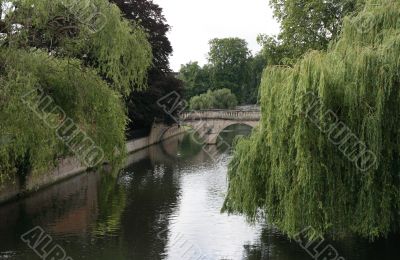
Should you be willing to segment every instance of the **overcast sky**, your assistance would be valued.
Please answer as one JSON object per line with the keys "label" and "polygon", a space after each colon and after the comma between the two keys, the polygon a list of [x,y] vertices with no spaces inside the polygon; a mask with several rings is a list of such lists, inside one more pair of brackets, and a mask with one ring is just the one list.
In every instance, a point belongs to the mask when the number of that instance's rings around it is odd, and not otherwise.
{"label": "overcast sky", "polygon": [[274,19],[267,0],[154,0],[154,2],[160,5],[164,10],[164,14],[169,24],[172,28],[169,34],[169,38],[172,43],[174,50],[173,56],[171,58],[171,68],[175,71],[179,71],[181,64],[185,64],[191,61],[198,61],[202,64],[206,63],[208,50],[209,50],[208,41],[213,38],[234,37],[239,37],[245,39],[249,43],[249,47],[254,53],[260,49],[256,41],[257,34],[263,33],[273,35],[279,33],[279,25]]}

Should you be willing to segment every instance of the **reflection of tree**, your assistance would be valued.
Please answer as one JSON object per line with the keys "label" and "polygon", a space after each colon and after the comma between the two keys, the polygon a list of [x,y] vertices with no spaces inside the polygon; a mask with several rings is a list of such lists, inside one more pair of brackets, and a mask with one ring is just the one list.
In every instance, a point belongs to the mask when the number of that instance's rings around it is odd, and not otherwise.
{"label": "reflection of tree", "polygon": [[244,259],[249,260],[255,260],[266,259],[270,259],[267,257],[265,257],[265,251],[262,247],[250,245],[244,245]]}
{"label": "reflection of tree", "polygon": [[158,259],[166,252],[167,240],[159,237],[167,237],[168,233],[167,228],[168,228],[172,213],[176,210],[179,194],[179,183],[176,179],[171,164],[155,164],[150,159],[145,159],[130,166],[125,170],[132,176],[129,189],[129,201],[122,219],[124,241],[128,243],[127,247],[130,248],[129,253],[129,259]]}
{"label": "reflection of tree", "polygon": [[[227,144],[232,145],[234,144],[236,139],[241,137],[242,136],[247,136],[251,133],[252,129],[253,128],[249,126],[244,124],[236,124],[228,127],[223,130],[220,135],[218,139],[219,141],[223,140],[223,142]],[[222,152],[226,152],[226,148],[223,144],[222,146],[219,142],[218,146],[218,150]]]}
{"label": "reflection of tree", "polygon": [[[244,255],[243,259],[250,260],[260,260],[269,259],[290,260],[294,259],[299,260],[308,260],[312,258],[301,246],[294,241],[287,238],[287,237],[271,226],[267,226],[263,230],[259,241],[253,244],[245,245],[244,248]],[[365,239],[354,237],[349,237],[336,241],[327,238],[322,245],[322,251],[326,245],[332,245],[344,259],[361,259],[365,260],[384,259],[397,259],[400,252],[400,248],[398,247],[400,240],[400,236],[396,236],[392,235],[385,239],[378,240],[373,243]]]}
{"label": "reflection of tree", "polygon": [[153,165],[156,164],[179,165],[181,166],[187,164],[191,165],[196,164],[209,160],[209,157],[204,153],[201,139],[200,138],[197,133],[192,133],[190,132],[185,134],[173,137],[164,141],[158,145],[155,145],[148,148],[149,153],[149,157]]}
{"label": "reflection of tree", "polygon": [[97,236],[101,236],[113,234],[115,231],[119,230],[121,222],[121,216],[126,206],[127,197],[125,187],[118,185],[117,180],[112,174],[104,173],[100,181],[99,187],[98,200],[98,207],[99,211],[98,218],[96,222],[96,226],[93,234]]}
{"label": "reflection of tree", "polygon": [[187,134],[183,136],[181,143],[182,144],[178,147],[178,151],[179,153],[181,158],[188,158],[198,154],[202,149],[201,142],[201,140],[197,133],[190,133],[192,134]]}
{"label": "reflection of tree", "polygon": [[299,260],[308,260],[312,258],[294,241],[291,241],[284,235],[280,233],[275,229],[273,227],[267,226],[262,231],[260,239],[257,243],[249,245],[244,245],[244,255],[243,259],[250,260],[278,259],[281,260],[290,260],[294,259]]}

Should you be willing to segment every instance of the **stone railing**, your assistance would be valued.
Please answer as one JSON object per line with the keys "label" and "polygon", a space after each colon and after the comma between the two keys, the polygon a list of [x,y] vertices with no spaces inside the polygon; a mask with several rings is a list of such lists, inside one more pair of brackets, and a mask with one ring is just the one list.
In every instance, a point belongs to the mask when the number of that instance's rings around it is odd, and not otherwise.
{"label": "stone railing", "polygon": [[193,121],[213,119],[214,120],[225,120],[246,121],[259,121],[261,117],[261,114],[259,110],[251,110],[247,111],[239,110],[200,110],[202,111],[183,112],[180,116],[181,121]]}

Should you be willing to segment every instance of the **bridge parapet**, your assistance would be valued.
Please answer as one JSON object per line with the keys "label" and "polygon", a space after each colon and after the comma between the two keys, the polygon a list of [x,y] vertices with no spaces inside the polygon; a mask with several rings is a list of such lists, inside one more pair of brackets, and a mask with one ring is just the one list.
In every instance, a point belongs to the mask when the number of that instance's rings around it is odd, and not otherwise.
{"label": "bridge parapet", "polygon": [[217,144],[217,140],[220,133],[226,128],[232,125],[238,124],[242,124],[247,125],[254,128],[258,125],[261,118],[261,114],[260,110],[256,109],[250,110],[241,110],[237,109],[235,110],[204,110],[188,112],[184,112],[180,114],[180,120],[183,125],[189,126],[196,132],[204,139],[206,144]]}
{"label": "bridge parapet", "polygon": [[239,120],[250,121],[259,121],[261,117],[261,114],[259,110],[244,111],[242,110],[199,110],[201,111],[183,112],[180,117],[182,121],[192,121],[207,120],[211,119],[216,120]]}

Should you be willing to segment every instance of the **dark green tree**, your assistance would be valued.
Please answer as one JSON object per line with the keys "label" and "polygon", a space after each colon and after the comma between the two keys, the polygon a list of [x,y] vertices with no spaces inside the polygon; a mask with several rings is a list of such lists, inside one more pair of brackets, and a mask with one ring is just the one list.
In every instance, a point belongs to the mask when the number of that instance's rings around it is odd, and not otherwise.
{"label": "dark green tree", "polygon": [[259,99],[259,87],[260,85],[263,72],[267,64],[267,57],[260,52],[254,56],[250,57],[248,61],[249,72],[248,87],[245,88],[242,93],[244,101],[241,103],[248,104],[257,104]]}
{"label": "dark green tree", "polygon": [[169,58],[173,50],[170,42],[167,36],[167,32],[171,29],[164,16],[162,8],[151,0],[109,0],[118,5],[126,18],[141,25],[148,34],[153,54],[153,66],[148,72],[148,89],[144,91],[134,91],[126,100],[130,122],[128,129],[130,133],[139,130],[149,131],[154,121],[167,123],[171,123],[175,122],[169,115],[165,113],[164,109],[157,105],[157,101],[163,97],[174,91],[183,97],[183,83],[175,77],[170,68],[169,62]]}
{"label": "dark green tree", "polygon": [[257,37],[257,41],[262,48],[259,55],[262,55],[266,61],[267,65],[289,65],[293,63],[296,58],[293,51],[286,45],[281,41],[277,39],[277,37],[265,35],[260,35]]}
{"label": "dark green tree", "polygon": [[198,62],[191,62],[182,66],[179,73],[179,78],[184,82],[185,92],[185,97],[189,99],[194,96],[200,95],[208,90],[212,89],[210,66],[208,65],[202,66],[204,67],[199,66]]}
{"label": "dark green tree", "polygon": [[109,0],[116,4],[121,10],[125,17],[125,18],[140,24],[144,29],[148,35],[148,39],[152,47],[153,57],[153,68],[154,68],[165,73],[171,72],[169,65],[169,57],[172,53],[173,49],[169,40],[167,34],[171,27],[167,23],[166,19],[163,14],[163,9],[151,0]]}
{"label": "dark green tree", "polygon": [[139,132],[145,135],[151,129],[153,122],[171,124],[176,123],[176,119],[170,117],[164,109],[168,111],[172,111],[176,114],[178,110],[173,111],[173,107],[176,102],[167,103],[165,108],[158,105],[157,101],[173,92],[176,93],[182,97],[183,87],[183,82],[171,74],[166,74],[158,73],[153,70],[149,71],[149,89],[145,91],[138,91],[133,93],[127,101],[130,121],[128,125],[128,137],[135,137],[136,133],[140,130]]}
{"label": "dark green tree", "polygon": [[227,87],[238,97],[241,104],[255,104],[257,100],[259,82],[263,70],[266,64],[264,56],[259,54],[253,57],[248,49],[246,40],[236,38],[227,38],[223,39],[214,39],[210,41],[209,63],[202,67],[196,62],[191,62],[181,67],[179,78],[184,82],[186,98],[197,96],[209,90],[216,90]]}

